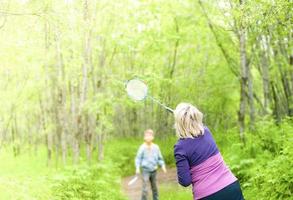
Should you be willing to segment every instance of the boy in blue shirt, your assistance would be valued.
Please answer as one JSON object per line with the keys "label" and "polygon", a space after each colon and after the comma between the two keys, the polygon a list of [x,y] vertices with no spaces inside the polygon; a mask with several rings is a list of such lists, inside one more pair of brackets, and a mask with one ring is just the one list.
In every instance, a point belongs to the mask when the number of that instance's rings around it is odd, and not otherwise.
{"label": "boy in blue shirt", "polygon": [[136,174],[140,174],[140,169],[142,169],[142,177],[143,183],[142,192],[142,196],[141,200],[147,200],[147,182],[150,181],[153,196],[153,200],[158,200],[158,191],[156,181],[156,174],[158,166],[162,167],[163,170],[166,174],[166,169],[165,165],[159,146],[153,143],[154,138],[154,134],[153,130],[149,129],[144,132],[144,143],[139,147],[135,161],[136,169]]}

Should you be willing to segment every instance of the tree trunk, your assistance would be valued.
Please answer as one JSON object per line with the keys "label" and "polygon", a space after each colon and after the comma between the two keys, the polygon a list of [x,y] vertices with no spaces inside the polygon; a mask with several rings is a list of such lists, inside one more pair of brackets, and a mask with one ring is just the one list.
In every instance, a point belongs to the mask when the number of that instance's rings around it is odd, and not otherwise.
{"label": "tree trunk", "polygon": [[[87,98],[88,88],[88,71],[91,67],[91,37],[89,9],[89,4],[88,0],[84,0],[84,23],[85,27],[84,38],[84,53],[83,57],[82,76],[82,83],[81,98],[79,112],[79,116],[83,119],[84,125],[82,122],[78,124],[81,125],[79,128],[80,131],[85,130],[84,135],[85,133],[85,138],[87,153],[87,159],[89,163],[91,159],[91,157],[90,159],[91,153],[91,145],[90,134],[88,128],[87,129],[88,124],[88,120],[87,113],[86,114],[82,114],[83,107],[85,102]],[[82,124],[86,127],[83,129],[81,128]]]}
{"label": "tree trunk", "polygon": [[66,80],[65,67],[64,67],[62,51],[61,49],[60,38],[57,32],[55,34],[56,50],[56,54],[57,66],[58,76],[57,81],[58,79],[57,90],[58,99],[57,102],[57,107],[58,109],[56,110],[57,114],[56,126],[58,126],[58,131],[60,135],[59,140],[60,138],[62,157],[62,161],[63,165],[66,165],[67,159],[67,136],[66,134],[68,129],[67,125],[66,114]]}
{"label": "tree trunk", "polygon": [[249,112],[250,116],[250,122],[249,126],[250,130],[254,131],[255,121],[255,111],[253,91],[253,79],[251,71],[249,68],[249,66],[247,66],[248,74],[248,98],[250,113]]}
{"label": "tree trunk", "polygon": [[76,102],[74,85],[70,81],[69,85],[70,89],[70,96],[71,102],[70,100],[71,112],[71,122],[72,142],[73,161],[73,164],[77,164],[79,161],[79,124],[77,123],[80,123],[77,112]]}
{"label": "tree trunk", "polygon": [[85,114],[84,125],[84,133],[86,148],[86,152],[87,160],[89,164],[91,163],[92,149],[92,137],[90,127],[90,123],[89,114],[87,113]]}
{"label": "tree trunk", "polygon": [[79,162],[80,150],[80,146],[78,138],[75,137],[73,141],[73,164],[78,164]]}
{"label": "tree trunk", "polygon": [[53,140],[52,135],[53,134],[49,133],[45,136],[48,136],[46,137],[47,145],[47,166],[49,166],[49,168],[52,164],[52,160],[53,146]]}
{"label": "tree trunk", "polygon": [[289,82],[291,82],[291,94],[289,98],[290,98],[290,102],[289,115],[291,118],[293,115],[293,90],[292,92],[293,88],[293,55],[290,55],[289,58],[289,76],[290,76],[289,80],[290,78]]}
{"label": "tree trunk", "polygon": [[99,133],[101,134],[98,134],[97,139],[98,137],[98,159],[99,161],[103,160],[104,156],[104,151],[103,142],[104,138],[103,133]]}
{"label": "tree trunk", "polygon": [[279,97],[278,97],[275,84],[271,83],[273,97],[274,103],[274,115],[276,119],[277,124],[278,124],[281,122],[281,118],[280,109],[281,111],[279,104],[280,104],[279,101]]}
{"label": "tree trunk", "polygon": [[[13,151],[14,157],[17,157],[19,155],[20,151],[19,141],[20,139],[18,135],[17,120],[16,114],[14,113],[14,123],[13,123],[11,132],[12,134],[12,139]],[[16,111],[11,111],[14,112],[15,112]]]}
{"label": "tree trunk", "polygon": [[[240,106],[238,116],[238,120],[240,128],[240,138],[243,143],[245,143],[245,137],[244,133],[245,129],[245,122],[246,102],[247,85],[248,79],[248,67],[247,63],[246,46],[246,31],[242,24],[239,31],[239,35],[240,55],[240,81]],[[240,0],[240,5],[244,4],[243,0]]]}
{"label": "tree trunk", "polygon": [[[269,64],[268,66],[269,58],[269,49],[265,49],[262,51],[261,60],[262,77],[263,87],[263,91],[264,99],[263,103],[264,107],[264,113],[262,114],[268,114],[268,110],[270,101],[270,86],[269,69]],[[261,41],[267,45],[262,45],[268,47],[269,44],[268,43],[266,38],[265,41]]]}
{"label": "tree trunk", "polygon": [[62,155],[62,159],[63,165],[66,165],[67,161],[67,136],[65,130],[62,131],[61,140]]}
{"label": "tree trunk", "polygon": [[50,88],[49,83],[50,78],[49,76],[50,72],[48,64],[49,56],[49,45],[50,47],[49,38],[49,24],[48,19],[45,19],[44,23],[45,37],[45,53],[46,63],[44,64],[45,78],[45,88],[47,89],[45,92],[45,105],[42,104],[42,100],[40,96],[40,105],[43,118],[43,128],[45,132],[47,148],[47,166],[51,166],[52,164],[53,144],[53,135],[51,132],[51,130],[47,130],[47,126],[49,126],[49,120],[46,121],[46,115],[48,119],[51,114],[49,107],[51,102]]}
{"label": "tree trunk", "polygon": [[40,96],[39,98],[39,103],[41,112],[40,116],[41,116],[40,118],[44,132],[45,132],[45,138],[47,150],[47,166],[51,166],[52,160],[52,137],[51,133],[48,132],[46,126],[47,122],[46,121],[46,114],[47,116],[49,115],[48,111],[47,114],[46,111],[42,102],[42,100]]}

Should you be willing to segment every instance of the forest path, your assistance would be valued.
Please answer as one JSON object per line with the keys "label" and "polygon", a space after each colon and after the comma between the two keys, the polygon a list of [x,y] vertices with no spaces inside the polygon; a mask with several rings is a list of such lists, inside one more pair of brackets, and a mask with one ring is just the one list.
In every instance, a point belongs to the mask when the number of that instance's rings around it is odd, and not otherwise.
{"label": "forest path", "polygon": [[[142,183],[140,176],[139,178],[133,185],[129,186],[128,187],[128,182],[135,176],[131,176],[127,177],[124,177],[122,180],[122,188],[124,193],[129,199],[130,200],[140,200],[141,197]],[[177,185],[177,179],[176,168],[169,168],[171,169],[167,169],[167,173],[164,173],[160,168],[158,171],[157,177],[157,181],[158,187],[162,184],[172,184]],[[149,183],[148,194],[150,196],[151,196],[151,192],[150,185]]]}

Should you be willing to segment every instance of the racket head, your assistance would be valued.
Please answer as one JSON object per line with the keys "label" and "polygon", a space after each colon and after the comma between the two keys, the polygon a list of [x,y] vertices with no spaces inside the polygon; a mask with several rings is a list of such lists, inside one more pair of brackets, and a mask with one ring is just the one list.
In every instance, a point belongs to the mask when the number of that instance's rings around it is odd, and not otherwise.
{"label": "racket head", "polygon": [[126,82],[125,87],[127,93],[130,98],[136,101],[141,101],[146,99],[148,92],[148,88],[146,84],[142,81],[140,79],[134,78],[136,79],[132,79]]}

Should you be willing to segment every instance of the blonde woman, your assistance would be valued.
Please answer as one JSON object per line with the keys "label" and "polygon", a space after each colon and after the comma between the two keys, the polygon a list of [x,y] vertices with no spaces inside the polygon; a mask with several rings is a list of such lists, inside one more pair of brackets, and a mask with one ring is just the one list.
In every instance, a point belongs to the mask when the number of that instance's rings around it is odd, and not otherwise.
{"label": "blonde woman", "polygon": [[176,161],[178,180],[181,185],[186,187],[192,184],[193,196],[193,200],[243,200],[244,198],[238,181],[226,165],[217,147],[210,131],[203,123],[203,114],[193,105],[186,103],[180,103],[174,112],[176,133],[177,132],[179,139],[174,147],[174,154]]}

